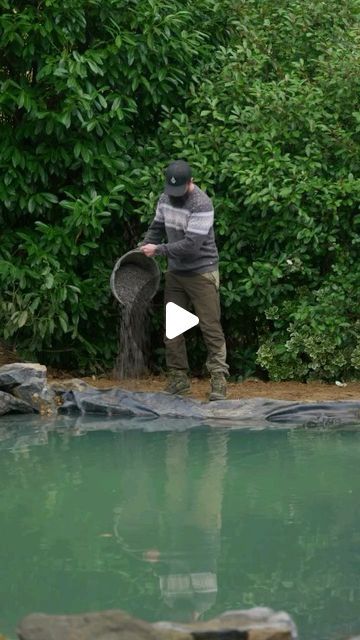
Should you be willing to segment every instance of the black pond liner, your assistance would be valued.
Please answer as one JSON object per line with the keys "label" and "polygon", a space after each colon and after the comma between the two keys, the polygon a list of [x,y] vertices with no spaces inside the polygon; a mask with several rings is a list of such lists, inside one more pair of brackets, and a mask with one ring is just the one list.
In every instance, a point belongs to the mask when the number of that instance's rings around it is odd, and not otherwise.
{"label": "black pond liner", "polygon": [[202,423],[209,425],[220,424],[234,427],[279,428],[295,426],[316,427],[320,426],[327,427],[342,425],[352,425],[360,427],[360,401],[300,402],[283,401],[264,398],[256,398],[210,402],[206,403],[179,396],[171,396],[165,393],[132,392],[118,388],[100,389],[89,386],[83,391],[69,391],[63,394],[63,404],[58,413],[124,418],[139,418],[152,420],[167,419],[185,419],[198,425]]}
{"label": "black pond liner", "polygon": [[164,393],[132,392],[116,388],[102,390],[89,386],[83,391],[68,391],[63,394],[64,403],[57,414],[41,416],[35,413],[29,414],[6,414],[0,422],[0,450],[15,450],[30,446],[40,446],[48,444],[49,432],[68,433],[72,436],[81,436],[90,432],[101,431],[120,432],[132,430],[140,430],[144,432],[170,432],[209,428],[248,431],[303,429],[312,429],[330,431],[360,431],[360,401],[349,402],[345,401],[300,403],[262,398],[256,398],[205,403],[178,396],[170,396]]}

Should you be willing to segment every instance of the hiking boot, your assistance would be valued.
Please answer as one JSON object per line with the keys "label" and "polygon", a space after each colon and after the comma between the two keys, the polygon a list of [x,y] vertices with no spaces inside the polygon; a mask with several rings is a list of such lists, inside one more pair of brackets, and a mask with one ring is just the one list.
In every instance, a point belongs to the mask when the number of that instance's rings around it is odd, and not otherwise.
{"label": "hiking boot", "polygon": [[168,382],[163,392],[173,395],[182,395],[187,394],[190,390],[190,381],[185,371],[179,370],[171,370],[169,373],[169,377]]}
{"label": "hiking boot", "polygon": [[225,376],[222,372],[218,372],[211,375],[211,392],[209,396],[209,401],[213,401],[222,400],[226,399],[227,391],[227,385]]}

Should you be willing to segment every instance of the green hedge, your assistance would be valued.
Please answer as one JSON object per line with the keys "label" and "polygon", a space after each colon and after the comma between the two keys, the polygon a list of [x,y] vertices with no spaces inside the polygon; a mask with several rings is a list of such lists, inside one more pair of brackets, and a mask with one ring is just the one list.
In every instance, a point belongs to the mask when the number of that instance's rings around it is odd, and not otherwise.
{"label": "green hedge", "polygon": [[205,66],[218,46],[226,41],[229,23],[222,10],[228,3],[199,0],[194,8],[192,2],[157,0],[48,0],[41,2],[2,0],[0,4],[0,119],[1,135],[0,164],[0,276],[2,284],[0,307],[0,332],[5,339],[16,342],[21,352],[49,363],[86,369],[111,364],[116,352],[117,309],[110,296],[109,278],[115,259],[136,243],[142,228],[135,206],[139,197],[146,199],[141,177],[144,147],[150,148],[146,161],[153,163],[159,153],[152,146],[164,108],[183,105],[192,77],[191,71],[199,61]]}
{"label": "green hedge", "polygon": [[[252,373],[259,364],[272,379],[349,378],[358,376],[360,369],[360,248],[359,181],[360,139],[360,55],[359,2],[320,2],[283,0],[283,2],[245,2],[236,4],[239,21],[236,36],[227,46],[219,47],[208,76],[191,87],[185,108],[171,110],[161,124],[160,138],[168,156],[184,154],[195,167],[199,181],[215,197],[223,283],[224,320],[233,372],[242,376]],[[148,189],[153,172],[149,167]]]}
{"label": "green hedge", "polygon": [[[221,254],[223,313],[233,375],[249,375],[259,368],[274,379],[319,377],[327,379],[356,377],[360,369],[359,165],[360,115],[360,4],[358,0],[319,2],[308,0],[247,0],[242,2],[138,0],[85,1],[5,2],[0,0],[0,121],[2,145],[0,151],[0,275],[3,289],[0,304],[1,337],[16,342],[21,352],[53,365],[89,370],[110,367],[116,351],[117,309],[109,293],[108,280],[115,258],[136,243],[152,216],[162,181],[162,168],[172,157],[186,157],[194,167],[196,181],[213,196],[216,207],[216,228]],[[161,311],[153,317],[155,348],[161,364]],[[202,358],[202,344],[197,340],[192,363],[197,368]]]}

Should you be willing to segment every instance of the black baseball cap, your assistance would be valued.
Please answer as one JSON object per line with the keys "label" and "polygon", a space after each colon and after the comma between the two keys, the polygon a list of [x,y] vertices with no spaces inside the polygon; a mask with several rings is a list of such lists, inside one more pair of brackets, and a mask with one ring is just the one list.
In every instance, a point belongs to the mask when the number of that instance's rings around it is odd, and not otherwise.
{"label": "black baseball cap", "polygon": [[187,189],[187,185],[191,178],[192,174],[190,165],[185,160],[176,160],[168,165],[165,171],[165,193],[172,196],[179,197],[185,195]]}

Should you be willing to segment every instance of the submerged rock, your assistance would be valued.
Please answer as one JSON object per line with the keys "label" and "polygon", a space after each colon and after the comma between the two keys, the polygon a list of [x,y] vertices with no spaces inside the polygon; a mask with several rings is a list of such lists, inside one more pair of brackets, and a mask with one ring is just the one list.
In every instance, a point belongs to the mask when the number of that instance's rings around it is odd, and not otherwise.
{"label": "submerged rock", "polygon": [[117,610],[75,615],[54,616],[42,614],[32,614],[24,618],[18,626],[17,633],[20,640],[79,640],[146,640],[295,640],[297,636],[296,627],[290,616],[284,612],[275,612],[268,608],[259,607],[250,610],[226,612],[217,618],[206,622],[197,622],[189,624],[180,624],[168,622],[160,622],[152,624],[132,617],[124,612]]}
{"label": "submerged rock", "polygon": [[[31,614],[22,620],[17,629],[17,635],[20,640],[65,640],[157,640],[167,637],[162,633],[158,633],[151,624],[132,617],[124,612],[115,610],[92,613],[74,615],[54,616],[42,614]],[[185,640],[186,636],[190,640],[191,636],[175,632],[170,636],[166,636],[174,640]]]}
{"label": "submerged rock", "polygon": [[237,610],[225,612],[218,617],[208,621],[185,624],[166,622],[155,623],[153,626],[160,630],[175,630],[190,634],[192,638],[201,640],[214,639],[222,640],[227,638],[237,640],[295,640],[297,637],[297,630],[295,624],[290,616],[285,612],[274,612],[272,609],[264,607],[257,607],[247,610]]}

